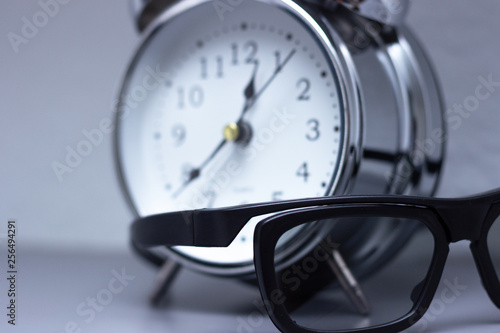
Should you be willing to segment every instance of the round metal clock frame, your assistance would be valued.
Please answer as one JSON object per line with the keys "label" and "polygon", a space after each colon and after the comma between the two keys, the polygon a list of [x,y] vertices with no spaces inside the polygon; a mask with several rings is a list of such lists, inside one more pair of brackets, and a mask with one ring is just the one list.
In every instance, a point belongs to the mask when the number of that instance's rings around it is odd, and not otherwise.
{"label": "round metal clock frame", "polygon": [[[386,193],[431,196],[436,188],[444,155],[444,143],[446,136],[443,118],[443,108],[438,84],[430,64],[419,43],[404,25],[391,25],[370,20],[375,17],[362,8],[355,13],[348,7],[334,3],[294,2],[286,0],[255,0],[271,6],[276,6],[296,18],[314,34],[324,49],[338,78],[338,91],[342,98],[344,121],[342,153],[339,159],[336,174],[332,176],[327,195],[344,194],[377,194]],[[239,265],[220,265],[196,259],[174,249],[163,247],[152,250],[137,249],[142,256],[153,263],[162,267],[156,296],[164,293],[181,265],[208,274],[251,280],[254,276],[253,264],[249,262]],[[134,67],[146,51],[149,44],[170,21],[199,6],[207,5],[211,0],[185,0],[172,4],[168,1],[155,0],[145,1],[136,0],[132,2],[137,24],[143,35],[142,45],[137,52],[124,81],[122,97],[127,90]],[[136,197],[142,193],[134,193],[134,183],[140,182],[140,176],[131,176],[133,168],[127,164],[131,152],[130,142],[138,139],[125,132],[119,108],[117,115],[116,154],[120,178],[132,208],[137,216],[141,216]],[[406,6],[385,23],[399,23],[406,12]],[[411,230],[401,230],[397,249],[411,234]],[[376,247],[377,238],[360,247],[359,252],[371,251],[369,247]],[[389,247],[380,256],[386,256],[395,249]]]}

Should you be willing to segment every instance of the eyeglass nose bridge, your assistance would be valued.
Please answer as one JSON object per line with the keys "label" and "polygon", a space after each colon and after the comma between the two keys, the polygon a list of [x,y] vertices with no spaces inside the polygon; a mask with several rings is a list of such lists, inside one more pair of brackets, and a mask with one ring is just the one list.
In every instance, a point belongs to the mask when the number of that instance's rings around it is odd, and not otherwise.
{"label": "eyeglass nose bridge", "polygon": [[463,240],[468,240],[472,242],[480,240],[484,221],[488,213],[489,204],[485,206],[485,203],[479,200],[468,200],[457,200],[451,201],[445,200],[435,207],[437,210],[444,223],[450,242],[454,243]]}
{"label": "eyeglass nose bridge", "polygon": [[482,197],[475,199],[457,200],[453,202],[442,202],[438,205],[434,207],[442,219],[450,242],[457,242],[463,240],[471,240],[470,249],[480,276],[482,284],[492,302],[500,309],[500,281],[493,265],[492,259],[489,252],[487,242],[487,232],[492,222],[500,212],[500,201],[495,201],[490,197]]}
{"label": "eyeglass nose bridge", "polygon": [[490,252],[488,244],[488,235],[492,224],[497,220],[500,215],[500,201],[491,202],[491,206],[483,223],[483,229],[479,240],[471,242],[470,247],[475,263],[480,275],[482,284],[491,300],[496,306],[498,308],[500,308],[500,282],[497,270],[495,268]]}

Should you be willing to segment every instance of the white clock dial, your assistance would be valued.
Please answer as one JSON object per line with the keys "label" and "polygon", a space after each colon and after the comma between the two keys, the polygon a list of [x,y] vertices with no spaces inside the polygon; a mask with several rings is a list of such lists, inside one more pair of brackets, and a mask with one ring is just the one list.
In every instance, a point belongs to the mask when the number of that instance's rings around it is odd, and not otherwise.
{"label": "white clock dial", "polygon": [[[319,196],[331,193],[343,154],[343,142],[346,130],[342,93],[331,55],[322,42],[321,37],[286,10],[254,1],[247,1],[220,21],[216,15],[206,14],[214,9],[211,3],[206,3],[178,16],[155,33],[146,43],[128,85],[130,95],[136,85],[148,80],[148,74],[154,69],[161,82],[131,109],[130,105],[121,120],[122,137],[129,136],[127,154],[122,154],[124,178],[141,179],[129,181],[131,197],[140,215],[149,215],[167,211],[226,206],[267,201]],[[228,248],[206,248],[176,247],[175,251],[192,258],[214,264],[232,265],[251,261],[253,257],[253,229],[258,219],[247,225]]]}

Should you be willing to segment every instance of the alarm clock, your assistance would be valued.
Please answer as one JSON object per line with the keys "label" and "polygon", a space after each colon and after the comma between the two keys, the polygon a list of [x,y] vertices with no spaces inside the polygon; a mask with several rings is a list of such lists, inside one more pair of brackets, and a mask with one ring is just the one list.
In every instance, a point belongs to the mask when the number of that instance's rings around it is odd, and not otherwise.
{"label": "alarm clock", "polygon": [[[132,1],[135,20],[142,39],[126,73],[117,106],[115,150],[119,176],[131,208],[138,218],[171,211],[227,206],[268,201],[345,194],[411,194],[429,196],[434,193],[439,178],[444,152],[445,133],[442,102],[436,77],[420,44],[403,22],[409,3],[396,1],[186,0],[176,1]],[[253,260],[253,230],[259,219],[253,219],[247,225],[228,248],[160,247],[149,249],[135,248],[145,259],[162,267],[160,289],[164,291],[180,266],[206,274],[252,281],[255,275]],[[353,270],[367,274],[383,261],[388,260],[411,236],[413,230],[401,228],[395,230],[356,230],[364,237],[344,257]],[[307,230],[295,230],[295,248],[307,239]],[[382,240],[392,246],[379,247]]]}

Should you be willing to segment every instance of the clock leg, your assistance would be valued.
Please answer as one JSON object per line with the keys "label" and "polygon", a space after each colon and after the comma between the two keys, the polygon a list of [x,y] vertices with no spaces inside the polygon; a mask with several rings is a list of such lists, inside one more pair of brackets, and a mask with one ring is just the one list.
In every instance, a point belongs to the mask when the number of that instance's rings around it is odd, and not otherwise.
{"label": "clock leg", "polygon": [[366,297],[360,285],[345,262],[343,258],[338,250],[333,250],[332,255],[327,261],[329,267],[334,274],[337,278],[342,288],[348,297],[358,310],[360,314],[367,315],[370,311],[370,306]]}
{"label": "clock leg", "polygon": [[175,278],[181,267],[178,263],[171,259],[167,258],[161,267],[157,275],[157,280],[154,288],[151,294],[150,298],[150,302],[153,307],[159,307],[163,304],[166,299],[169,288],[171,284]]}
{"label": "clock leg", "polygon": [[[366,315],[370,313],[371,309],[370,305],[359,283],[346,263],[338,249],[329,249],[327,259],[318,263],[316,271],[308,275],[304,279],[299,279],[300,283],[291,282],[290,275],[291,272],[297,272],[297,267],[303,266],[303,262],[300,260],[278,272],[277,278],[279,289],[283,292],[283,296],[286,301],[285,307],[290,314],[313,299],[319,293],[330,288],[334,284],[340,288],[345,293],[348,301],[354,306],[354,310],[362,315]],[[314,256],[315,250],[326,250],[321,243],[317,248],[308,254]],[[292,275],[296,278],[301,275]]]}

